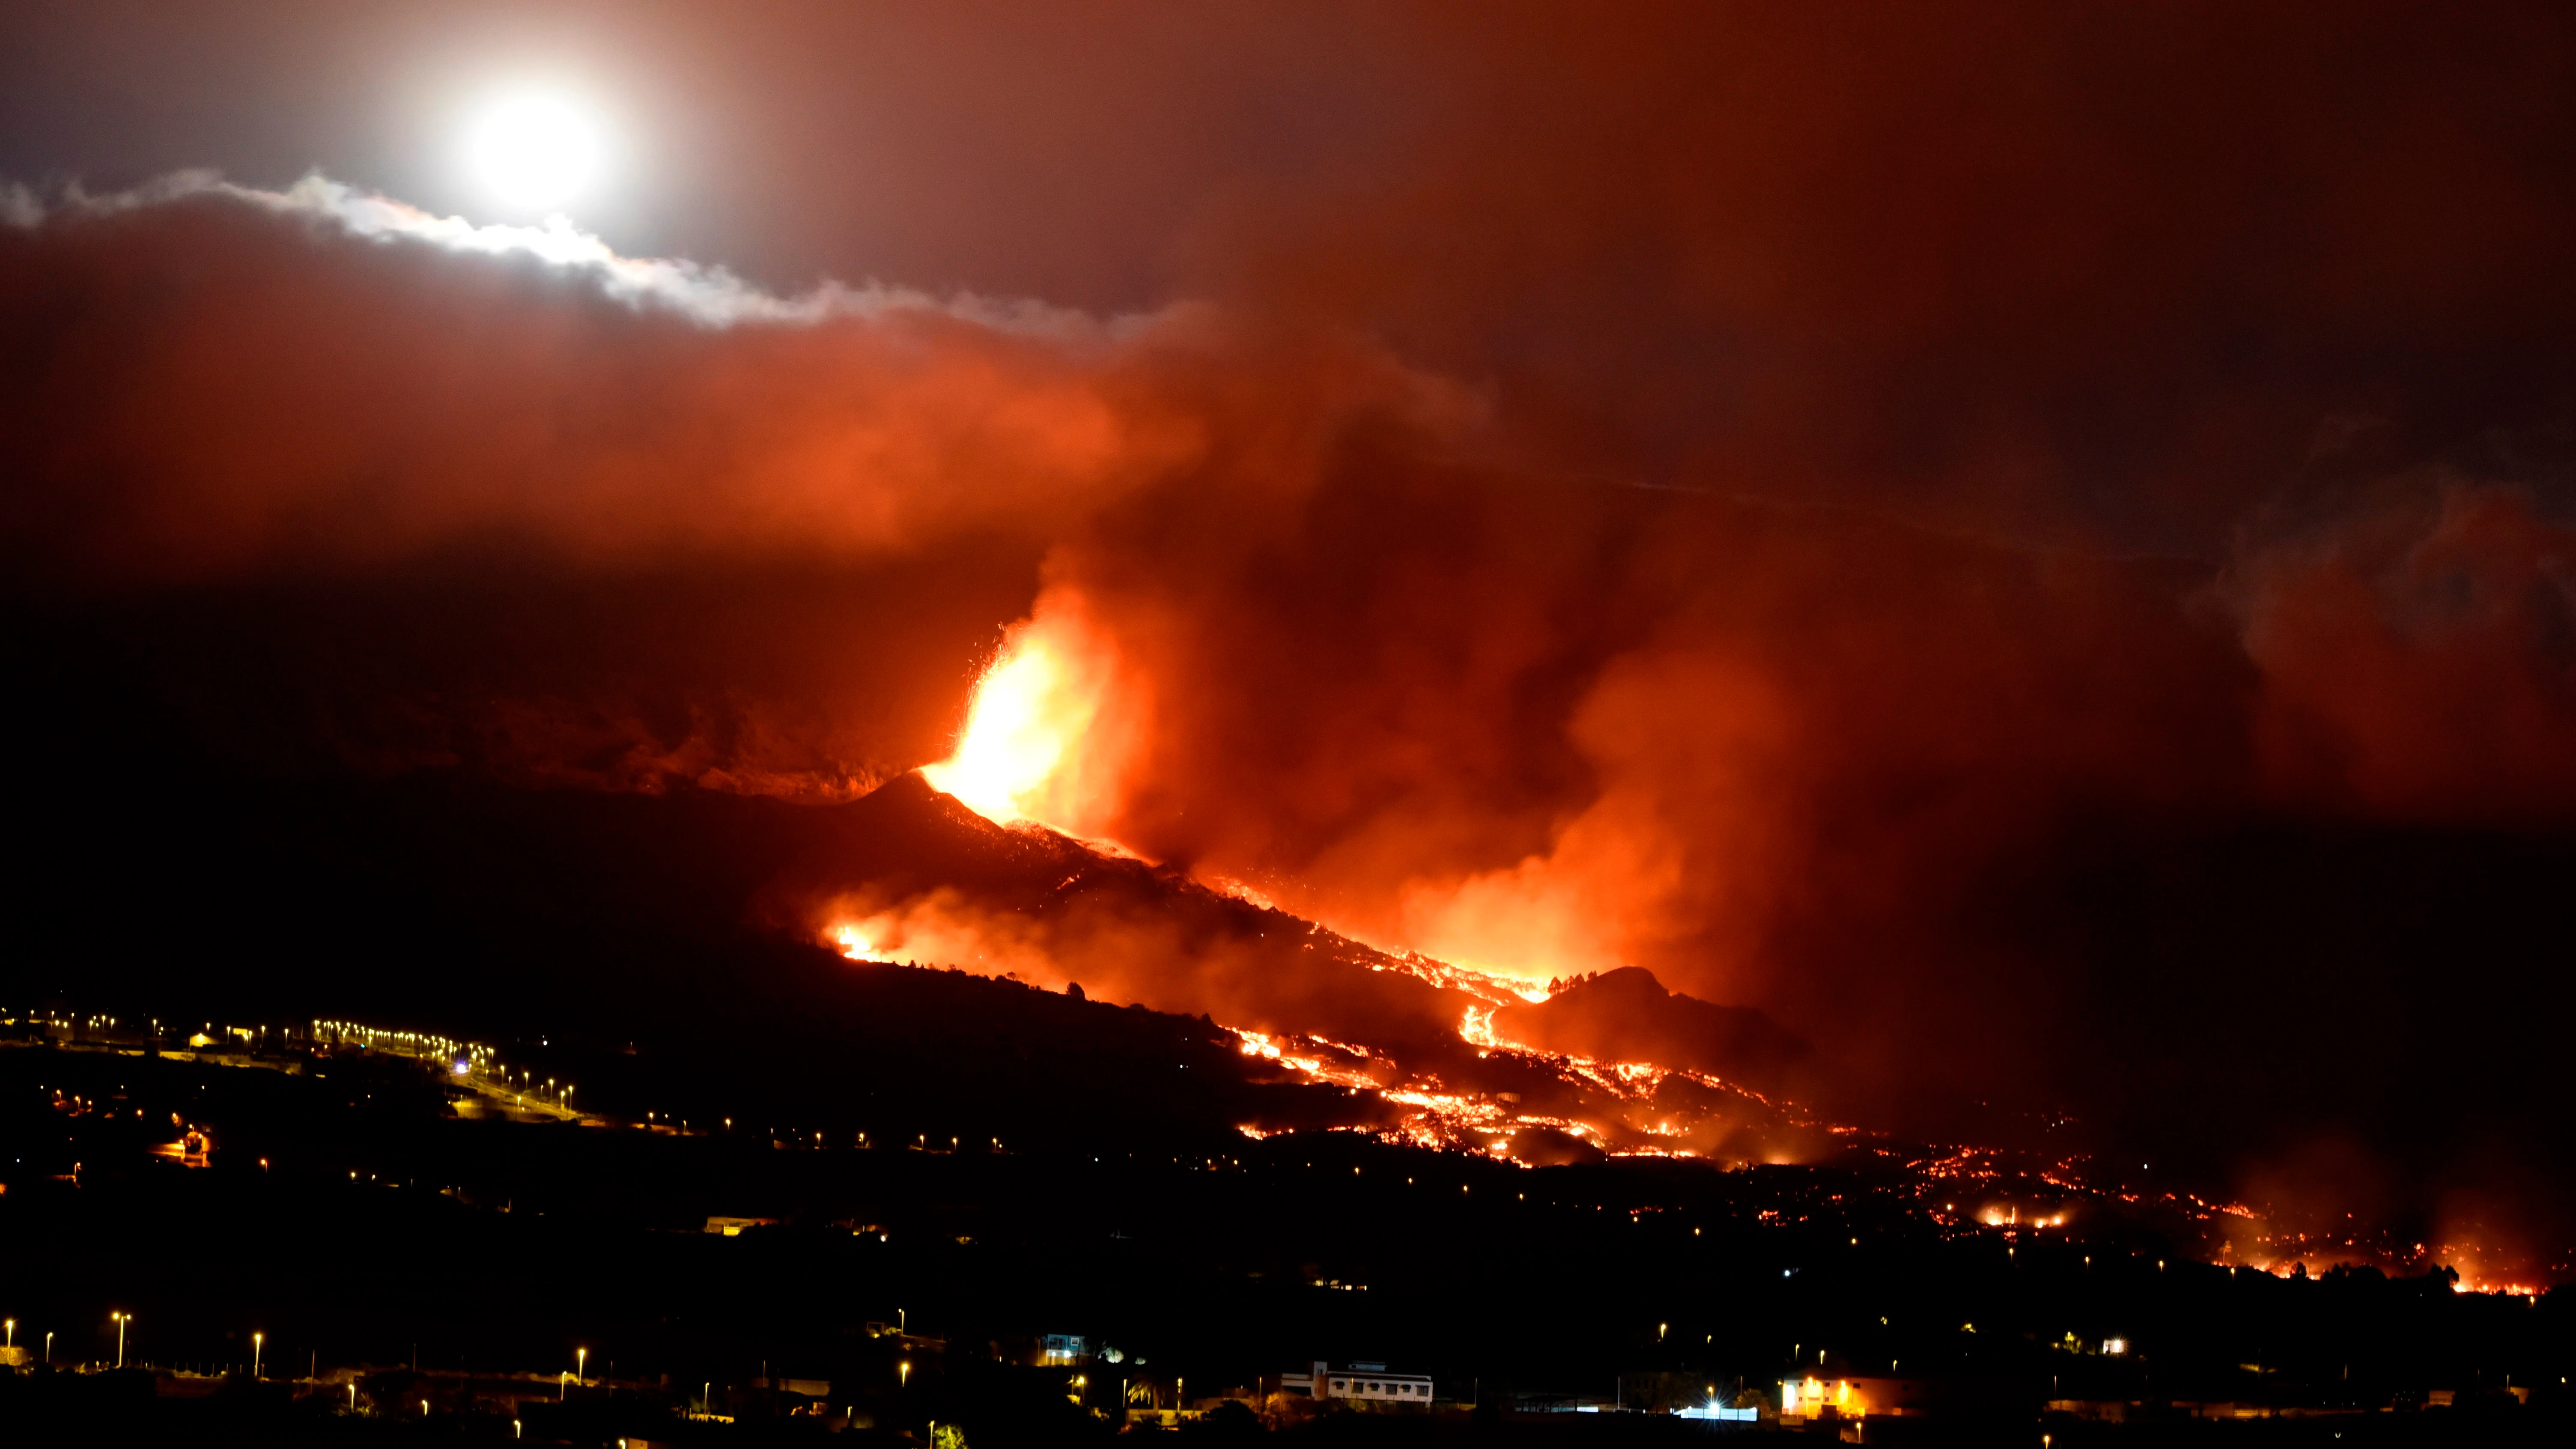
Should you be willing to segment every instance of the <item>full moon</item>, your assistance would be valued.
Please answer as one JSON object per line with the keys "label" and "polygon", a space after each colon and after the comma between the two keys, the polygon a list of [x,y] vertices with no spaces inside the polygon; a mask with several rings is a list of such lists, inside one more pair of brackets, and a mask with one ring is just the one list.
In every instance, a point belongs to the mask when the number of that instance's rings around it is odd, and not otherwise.
{"label": "full moon", "polygon": [[525,93],[502,98],[481,111],[468,134],[468,160],[476,180],[499,202],[513,208],[532,211],[556,211],[582,196],[597,183],[605,156],[603,128],[594,113],[564,95]]}

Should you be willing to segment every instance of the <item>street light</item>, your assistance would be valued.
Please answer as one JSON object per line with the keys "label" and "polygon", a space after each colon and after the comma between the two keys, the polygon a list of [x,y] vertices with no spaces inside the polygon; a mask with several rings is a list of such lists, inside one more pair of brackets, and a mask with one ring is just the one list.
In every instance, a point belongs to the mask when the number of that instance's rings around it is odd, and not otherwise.
{"label": "street light", "polygon": [[264,1341],[264,1334],[260,1332],[255,1332],[252,1336],[254,1349],[253,1379],[257,1380],[261,1375],[261,1352]]}
{"label": "street light", "polygon": [[112,1312],[112,1317],[118,1324],[118,1346],[116,1367],[122,1369],[125,1365],[125,1349],[126,1327],[132,1315],[121,1312]]}
{"label": "street light", "polygon": [[577,1358],[576,1381],[586,1381],[586,1347],[577,1348]]}
{"label": "street light", "polygon": [[898,1363],[899,1377],[899,1388],[907,1387],[909,1371],[911,1366],[908,1361],[902,1361]]}

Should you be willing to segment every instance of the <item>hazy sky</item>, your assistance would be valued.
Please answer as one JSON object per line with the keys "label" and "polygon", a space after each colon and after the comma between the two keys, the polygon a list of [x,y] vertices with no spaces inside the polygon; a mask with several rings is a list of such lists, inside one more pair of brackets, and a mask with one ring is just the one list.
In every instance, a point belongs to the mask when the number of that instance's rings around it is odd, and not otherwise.
{"label": "hazy sky", "polygon": [[1365,165],[1442,86],[1441,68],[1403,50],[1394,21],[1338,6],[675,4],[112,4],[14,6],[0,24],[0,171],[23,182],[70,178],[112,188],[180,167],[213,166],[250,184],[282,184],[312,168],[433,207],[492,219],[493,208],[458,164],[459,139],[483,90],[519,77],[543,78],[595,98],[620,143],[619,181],[578,218],[629,252],[687,254],[787,287],[824,275],[1028,295],[1108,310],[1153,304],[1171,294],[1192,231],[1245,192]]}

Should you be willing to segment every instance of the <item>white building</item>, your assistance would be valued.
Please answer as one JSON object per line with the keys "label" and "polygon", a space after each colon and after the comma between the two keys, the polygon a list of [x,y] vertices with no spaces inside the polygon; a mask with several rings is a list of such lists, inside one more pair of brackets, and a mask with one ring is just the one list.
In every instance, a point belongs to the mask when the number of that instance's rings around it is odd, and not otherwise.
{"label": "white building", "polygon": [[1303,1393],[1318,1399],[1335,1398],[1375,1402],[1428,1406],[1432,1402],[1434,1383],[1429,1376],[1387,1373],[1384,1363],[1354,1363],[1337,1370],[1319,1361],[1312,1364],[1309,1372],[1282,1374],[1280,1380],[1282,1392]]}

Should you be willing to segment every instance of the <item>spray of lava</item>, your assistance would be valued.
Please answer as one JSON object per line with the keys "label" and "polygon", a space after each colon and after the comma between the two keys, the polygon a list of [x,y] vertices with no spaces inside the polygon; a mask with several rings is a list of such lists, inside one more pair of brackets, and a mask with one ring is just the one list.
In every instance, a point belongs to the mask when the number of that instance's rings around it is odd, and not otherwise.
{"label": "spray of lava", "polygon": [[1089,625],[1078,600],[1060,592],[1048,594],[1030,618],[1013,626],[973,692],[967,720],[950,758],[923,769],[928,782],[998,824],[1030,819],[1076,835],[1099,834],[1113,805],[1121,742],[1131,738],[1138,700],[1122,698],[1118,711],[1104,709],[1110,691],[1121,683],[1114,651],[1104,636]]}

